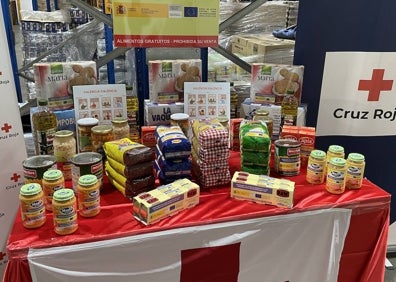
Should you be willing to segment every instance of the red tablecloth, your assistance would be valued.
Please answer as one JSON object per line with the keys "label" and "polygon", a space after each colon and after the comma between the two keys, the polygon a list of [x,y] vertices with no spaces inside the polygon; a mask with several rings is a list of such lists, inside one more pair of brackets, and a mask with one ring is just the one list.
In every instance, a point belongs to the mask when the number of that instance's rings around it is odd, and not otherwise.
{"label": "red tablecloth", "polygon": [[[43,227],[35,230],[27,230],[22,226],[20,214],[18,213],[7,243],[8,261],[3,281],[10,282],[24,282],[31,281],[31,277],[27,257],[29,248],[39,248],[59,246],[103,240],[180,227],[278,215],[319,209],[346,208],[352,209],[352,216],[340,263],[339,276],[339,281],[382,281],[384,276],[386,251],[389,221],[390,201],[391,195],[365,178],[361,190],[348,191],[341,195],[333,195],[328,193],[323,185],[310,185],[305,180],[305,175],[303,171],[299,176],[287,178],[296,182],[293,208],[289,209],[257,204],[246,201],[241,201],[230,198],[230,187],[219,187],[201,193],[200,202],[198,206],[163,220],[151,226],[145,226],[134,219],[132,215],[132,203],[105,181],[105,186],[101,196],[102,211],[95,218],[85,218],[79,217],[79,228],[75,233],[65,236],[59,236],[53,230],[51,213],[47,214],[47,221]],[[239,169],[239,155],[233,151],[230,160],[231,173]]]}

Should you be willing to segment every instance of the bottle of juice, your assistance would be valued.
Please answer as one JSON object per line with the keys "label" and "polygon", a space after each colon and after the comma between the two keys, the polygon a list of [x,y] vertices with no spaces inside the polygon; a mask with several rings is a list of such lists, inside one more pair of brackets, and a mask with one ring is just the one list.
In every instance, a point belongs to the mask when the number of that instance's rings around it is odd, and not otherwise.
{"label": "bottle of juice", "polygon": [[297,98],[294,94],[293,92],[287,92],[282,101],[281,106],[281,127],[284,125],[297,125],[297,119],[299,102]]}
{"label": "bottle of juice", "polygon": [[33,113],[32,117],[33,129],[33,134],[35,143],[35,147],[36,155],[53,155],[54,151],[53,141],[54,139],[55,133],[57,130],[57,118],[55,114],[48,109],[48,101],[45,99],[40,99],[38,102],[38,112]]}

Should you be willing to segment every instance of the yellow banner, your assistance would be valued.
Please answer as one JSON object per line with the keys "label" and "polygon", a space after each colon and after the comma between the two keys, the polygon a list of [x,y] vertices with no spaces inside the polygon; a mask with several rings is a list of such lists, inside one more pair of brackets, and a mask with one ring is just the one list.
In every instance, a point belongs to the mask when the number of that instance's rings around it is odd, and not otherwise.
{"label": "yellow banner", "polygon": [[170,4],[165,0],[137,0],[132,3],[126,0],[113,1],[113,25],[115,44],[118,47],[211,47],[218,46],[219,18],[219,1],[207,0],[173,0]]}

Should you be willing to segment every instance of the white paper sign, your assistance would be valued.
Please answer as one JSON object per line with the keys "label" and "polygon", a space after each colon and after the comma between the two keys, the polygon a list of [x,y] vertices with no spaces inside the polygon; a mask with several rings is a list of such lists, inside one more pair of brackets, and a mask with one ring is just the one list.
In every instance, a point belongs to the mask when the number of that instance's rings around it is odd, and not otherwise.
{"label": "white paper sign", "polygon": [[396,52],[328,52],[325,61],[316,132],[317,136],[345,135],[346,136],[379,136],[396,135]]}
{"label": "white paper sign", "polygon": [[99,120],[99,124],[111,124],[111,120],[117,117],[127,117],[126,104],[126,89],[124,84],[100,84],[98,85],[94,85],[74,86],[73,90],[75,113],[76,122],[77,121],[82,118],[95,118]]}
{"label": "white paper sign", "polygon": [[190,116],[190,118],[197,118],[201,119],[208,118],[214,118],[224,116],[230,119],[230,84],[227,82],[184,82],[184,112]]}
{"label": "white paper sign", "polygon": [[1,165],[0,176],[0,276],[2,277],[7,260],[6,251],[6,245],[9,233],[12,227],[17,210],[19,207],[19,201],[18,197],[20,188],[24,183],[22,163],[27,156],[21,119],[18,104],[11,61],[8,46],[3,14],[1,6],[4,2],[0,2],[0,40],[2,44],[0,51],[0,91],[2,98],[0,105],[0,145],[1,149],[0,160]]}

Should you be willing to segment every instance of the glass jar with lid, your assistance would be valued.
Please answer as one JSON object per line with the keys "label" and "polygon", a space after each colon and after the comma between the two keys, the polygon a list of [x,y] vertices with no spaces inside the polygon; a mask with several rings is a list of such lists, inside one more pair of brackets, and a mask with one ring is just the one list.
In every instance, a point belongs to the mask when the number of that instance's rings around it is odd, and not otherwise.
{"label": "glass jar with lid", "polygon": [[57,164],[57,168],[62,171],[65,180],[67,181],[72,179],[72,175],[71,170],[72,165],[71,160],[76,153],[77,149],[76,148],[76,142],[73,131],[67,130],[60,130],[55,133],[54,142],[53,140],[54,148],[54,155],[56,159]]}
{"label": "glass jar with lid", "polygon": [[116,140],[129,137],[130,127],[129,129],[128,119],[126,118],[121,117],[117,117],[112,120],[113,136],[115,141]]}
{"label": "glass jar with lid", "polygon": [[266,123],[270,138],[272,139],[273,131],[273,121],[271,117],[270,118],[269,113],[267,110],[261,109],[259,109],[255,111],[253,118],[253,120],[262,120]]}
{"label": "glass jar with lid", "polygon": [[94,118],[82,118],[77,121],[77,129],[78,147],[78,151],[81,152],[92,152],[92,150],[91,131],[92,127],[97,126],[99,122],[98,119]]}
{"label": "glass jar with lid", "polygon": [[106,142],[114,140],[113,131],[113,129],[111,125],[96,125],[98,126],[94,126],[91,130],[91,138],[92,142],[93,152],[97,152],[101,154],[103,158],[103,161],[105,158],[105,153],[103,148],[103,144]]}

